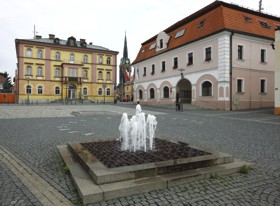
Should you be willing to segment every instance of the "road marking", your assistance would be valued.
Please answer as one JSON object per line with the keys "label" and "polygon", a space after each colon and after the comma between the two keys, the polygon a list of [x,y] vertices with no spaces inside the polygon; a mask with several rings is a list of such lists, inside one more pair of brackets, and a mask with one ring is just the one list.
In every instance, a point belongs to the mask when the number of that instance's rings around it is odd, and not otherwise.
{"label": "road marking", "polygon": [[72,133],[78,133],[80,131],[69,131],[71,132],[67,132],[71,134]]}
{"label": "road marking", "polygon": [[86,136],[93,135],[95,133],[85,133],[87,134],[83,134]]}
{"label": "road marking", "polygon": [[71,129],[68,128],[64,128],[66,129],[58,129],[62,131],[69,130]]}
{"label": "road marking", "polygon": [[0,146],[0,154],[1,160],[19,179],[30,191],[42,204],[43,205],[63,205],[67,206],[70,205],[74,205],[66,198],[52,186],[42,178],[30,168],[17,158],[11,153],[6,149],[4,147]]}

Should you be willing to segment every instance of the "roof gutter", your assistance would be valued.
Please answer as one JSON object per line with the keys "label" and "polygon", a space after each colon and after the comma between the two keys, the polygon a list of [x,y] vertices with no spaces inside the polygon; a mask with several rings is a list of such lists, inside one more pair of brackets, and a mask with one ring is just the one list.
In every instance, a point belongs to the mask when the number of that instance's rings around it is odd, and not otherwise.
{"label": "roof gutter", "polygon": [[230,52],[229,61],[230,65],[228,66],[230,66],[229,71],[229,78],[230,94],[230,111],[232,111],[232,106],[233,100],[232,102],[233,96],[232,98],[233,93],[232,88],[233,90],[232,85],[232,69],[233,71],[232,64],[232,45],[233,45],[232,41],[234,33],[235,32],[231,32],[230,39]]}

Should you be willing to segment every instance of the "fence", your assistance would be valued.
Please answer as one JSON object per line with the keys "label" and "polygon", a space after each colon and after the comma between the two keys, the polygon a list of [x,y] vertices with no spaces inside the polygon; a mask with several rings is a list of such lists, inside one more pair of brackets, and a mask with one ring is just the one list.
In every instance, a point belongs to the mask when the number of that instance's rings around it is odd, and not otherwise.
{"label": "fence", "polygon": [[0,93],[0,103],[15,103],[15,94],[9,93]]}

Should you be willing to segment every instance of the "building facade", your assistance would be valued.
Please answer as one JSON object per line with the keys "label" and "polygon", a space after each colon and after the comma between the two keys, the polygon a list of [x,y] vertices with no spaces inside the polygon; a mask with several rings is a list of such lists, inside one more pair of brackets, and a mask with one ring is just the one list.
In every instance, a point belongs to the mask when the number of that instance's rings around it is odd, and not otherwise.
{"label": "building facade", "polygon": [[280,24],[280,18],[248,9],[237,5],[230,4],[220,1],[216,1],[172,25],[163,31],[143,43],[136,58],[132,64],[136,71],[136,78],[134,87],[136,99],[139,99],[142,104],[174,104],[177,98],[180,102],[207,108],[226,110],[235,110],[268,107],[274,106],[274,72],[275,52],[271,45],[274,41],[274,31]]}
{"label": "building facade", "polygon": [[116,82],[116,74],[117,56],[118,52],[110,50],[104,47],[94,45],[91,43],[88,44],[84,38],[77,41],[74,37],[70,37],[66,40],[59,39],[50,33],[49,38],[44,38],[37,36],[33,39],[15,39],[17,62],[17,68],[15,80],[16,99],[17,103],[32,102],[41,103],[57,101],[87,100],[95,102],[114,102],[114,86]]}

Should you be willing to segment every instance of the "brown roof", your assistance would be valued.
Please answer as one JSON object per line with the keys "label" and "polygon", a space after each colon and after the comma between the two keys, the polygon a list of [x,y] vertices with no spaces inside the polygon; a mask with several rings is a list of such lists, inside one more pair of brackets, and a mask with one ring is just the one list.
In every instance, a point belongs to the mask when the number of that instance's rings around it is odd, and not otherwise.
{"label": "brown roof", "polygon": [[[168,47],[160,51],[156,52],[156,48],[149,50],[150,46],[156,42],[157,34],[143,43],[136,58],[132,64],[140,62],[144,60],[179,47],[222,31],[230,31],[273,40],[275,35],[274,31],[277,25],[280,26],[280,18],[270,15],[262,13],[238,6],[220,1],[215,1],[202,9],[172,25],[163,31],[171,37],[168,43]],[[176,33],[185,28],[185,32],[183,36],[175,38]],[[204,19],[204,26],[200,28],[197,27]],[[268,28],[264,28],[265,25]]]}

